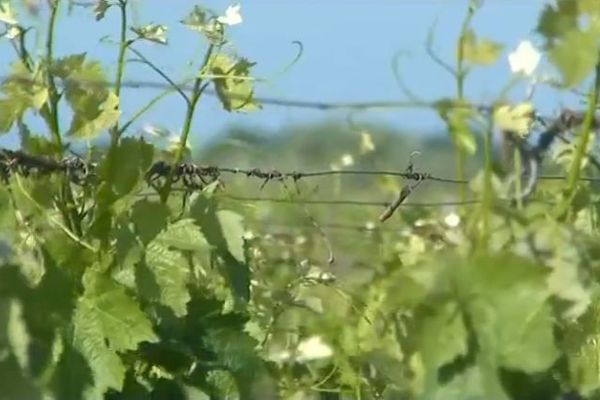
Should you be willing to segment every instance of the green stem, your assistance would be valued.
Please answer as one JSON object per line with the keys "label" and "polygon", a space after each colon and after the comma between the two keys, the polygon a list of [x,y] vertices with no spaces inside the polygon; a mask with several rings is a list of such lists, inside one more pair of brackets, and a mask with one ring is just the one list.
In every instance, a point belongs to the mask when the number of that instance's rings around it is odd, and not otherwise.
{"label": "green stem", "polygon": [[[192,124],[196,106],[203,92],[206,87],[203,83],[203,79],[199,77],[195,79],[192,96],[187,103],[187,109],[183,128],[173,166],[170,171],[163,189],[161,192],[161,202],[166,204],[171,191],[173,178],[175,173],[175,167],[181,163],[188,139]],[[202,69],[210,62],[214,47],[213,45],[210,45],[205,56],[201,69]]]}
{"label": "green stem", "polygon": [[[54,66],[54,56],[53,52],[55,27],[59,8],[60,0],[50,0],[51,11],[46,40],[47,81],[49,94],[49,115],[47,122],[49,126],[57,147],[62,154],[63,148],[62,138],[60,132],[59,115],[58,111],[59,107],[60,96],[57,89],[52,70]],[[73,194],[69,182],[65,179],[62,184],[59,206],[63,218],[67,227],[75,232],[76,235],[81,236],[82,232],[76,206],[74,201]]]}
{"label": "green stem", "polygon": [[154,98],[149,101],[146,105],[141,108],[124,124],[119,128],[119,134],[118,132],[119,137],[138,119],[155,105],[161,100],[175,91],[175,89],[170,89],[161,93]]}
{"label": "green stem", "polygon": [[490,119],[484,137],[484,171],[483,202],[483,212],[482,221],[483,225],[482,234],[482,240],[483,244],[486,244],[489,238],[490,226],[490,217],[492,208],[493,194],[492,179],[493,157],[492,149],[493,127],[493,123]]}
{"label": "green stem", "polygon": [[46,41],[47,75],[47,82],[49,90],[50,126],[51,132],[58,148],[62,150],[62,140],[60,132],[58,113],[58,108],[59,96],[52,71],[54,63],[53,54],[53,49],[55,25],[59,7],[60,0],[50,0],[51,10],[48,28]]}
{"label": "green stem", "polygon": [[[119,0],[118,3],[121,15],[120,40],[119,52],[117,62],[117,71],[115,81],[114,95],[119,99],[125,66],[125,57],[127,49],[131,43],[126,38],[127,30],[127,0]],[[111,146],[115,146],[118,142],[121,132],[118,121],[111,130]]]}
{"label": "green stem", "polygon": [[588,108],[582,126],[582,128],[576,148],[574,158],[570,168],[567,180],[567,187],[563,200],[559,205],[557,212],[557,218],[562,218],[567,212],[577,192],[577,187],[581,172],[581,167],[592,133],[592,127],[595,117],[595,113],[598,103],[598,97],[600,93],[600,62],[596,65],[594,86],[589,94]]}
{"label": "green stem", "polygon": [[[457,98],[460,103],[462,103],[464,99],[464,87],[465,81],[468,71],[465,67],[464,60],[464,46],[469,26],[475,12],[475,6],[470,2],[467,13],[462,25],[458,42],[456,73],[456,86]],[[465,179],[465,165],[466,157],[465,153],[457,143],[455,146],[456,168],[457,179]],[[459,197],[462,202],[466,199],[466,189],[463,185],[459,185]]]}
{"label": "green stem", "polygon": [[522,164],[521,155],[519,149],[515,147],[513,151],[514,167],[514,173],[516,178],[515,183],[515,194],[517,201],[517,209],[521,210],[523,206],[522,198],[522,183],[521,179],[522,169]]}

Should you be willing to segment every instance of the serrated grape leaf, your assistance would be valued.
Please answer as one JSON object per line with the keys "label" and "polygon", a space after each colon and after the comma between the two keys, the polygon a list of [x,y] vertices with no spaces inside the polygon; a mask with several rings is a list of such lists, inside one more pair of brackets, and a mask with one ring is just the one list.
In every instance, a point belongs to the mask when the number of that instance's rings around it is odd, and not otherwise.
{"label": "serrated grape leaf", "polygon": [[95,389],[101,393],[110,388],[117,390],[122,388],[126,370],[117,352],[136,349],[141,342],[155,342],[159,339],[153,331],[151,322],[140,309],[136,301],[125,292],[124,288],[90,269],[84,276],[85,293],[77,302],[73,319],[74,332],[73,337],[74,345],[84,356],[88,361],[93,372]]}
{"label": "serrated grape leaf", "polygon": [[466,61],[472,64],[483,65],[490,65],[496,62],[502,52],[503,46],[499,43],[494,42],[486,39],[478,39],[473,31],[469,30],[465,35],[463,43],[463,54],[465,61]]}
{"label": "serrated grape leaf", "polygon": [[257,376],[264,372],[264,365],[262,360],[258,355],[255,349],[257,342],[244,332],[230,327],[223,328],[209,328],[205,338],[206,342],[210,349],[218,355],[219,362],[226,366],[233,374],[240,393],[250,393],[252,382],[256,380]]}
{"label": "serrated grape leaf", "polygon": [[208,64],[208,69],[201,72],[215,75],[226,76],[226,77],[213,78],[213,83],[219,99],[225,110],[230,111],[254,111],[260,108],[253,98],[254,94],[252,81],[250,77],[250,69],[254,64],[243,58],[235,60],[224,54],[219,53],[210,60]]}
{"label": "serrated grape leaf", "polygon": [[62,79],[65,85],[65,97],[72,109],[74,114],[68,134],[76,138],[91,139],[95,137],[104,130],[110,128],[117,122],[120,115],[119,98],[111,91],[107,90],[107,80],[99,62],[85,60],[86,54],[78,54],[59,59],[53,67],[53,71],[58,78]]}
{"label": "serrated grape leaf", "polygon": [[206,8],[196,5],[190,13],[182,22],[188,28],[201,33],[213,44],[218,44],[223,42],[224,36],[223,28],[221,24],[217,22],[214,14]]}
{"label": "serrated grape leaf", "polygon": [[0,132],[6,132],[10,130],[14,123],[21,118],[28,109],[39,110],[46,102],[48,98],[48,91],[44,82],[41,77],[42,69],[32,73],[20,62],[15,62],[11,67],[11,73],[2,83],[1,89],[2,95],[0,99]]}
{"label": "serrated grape leaf", "polygon": [[560,0],[557,5],[557,8],[549,4],[545,6],[538,22],[537,31],[543,35],[547,40],[551,41],[562,36],[566,33],[577,28],[578,20],[578,8],[577,4],[578,0]]}
{"label": "serrated grape leaf", "polygon": [[452,302],[448,302],[432,307],[430,312],[420,314],[417,320],[418,326],[418,331],[416,339],[418,342],[418,348],[422,358],[429,379],[437,379],[438,368],[452,361],[459,356],[464,356],[467,352],[467,331],[464,325],[462,312],[456,303]]}
{"label": "serrated grape leaf", "polygon": [[131,30],[137,35],[139,39],[145,40],[163,45],[167,44],[166,34],[167,30],[167,26],[158,24],[148,24],[148,25],[137,27],[132,27]]}
{"label": "serrated grape leaf", "polygon": [[119,99],[113,92],[109,92],[105,95],[100,93],[88,94],[87,96],[79,98],[75,97],[71,104],[75,113],[68,134],[73,137],[83,139],[91,139],[95,137],[104,130],[111,128],[119,119],[121,112],[119,108]]}
{"label": "serrated grape leaf", "polygon": [[480,257],[472,262],[463,264],[463,268],[458,269],[461,295],[468,299],[468,309],[481,351],[490,359],[499,366],[531,373],[542,371],[550,367],[559,355],[554,339],[553,326],[554,322],[549,301],[550,293],[546,284],[547,272],[539,266],[519,257],[506,255],[493,257]]}
{"label": "serrated grape leaf", "polygon": [[[117,147],[112,147],[108,153],[100,163],[98,170],[98,174],[101,179],[106,182],[111,189],[119,197],[123,196],[130,193],[142,179],[152,161],[153,155],[153,146],[140,140],[133,138],[123,138]],[[107,201],[111,202],[110,196],[107,195]]]}
{"label": "serrated grape leaf", "polygon": [[237,214],[228,210],[216,210],[216,204],[213,200],[198,196],[191,206],[190,213],[201,228],[209,244],[215,248],[214,257],[220,264],[221,272],[228,282],[237,298],[247,301],[249,297],[250,273],[249,268],[245,261],[243,236],[243,227],[241,223],[241,217]]}
{"label": "serrated grape leaf", "polygon": [[132,210],[131,218],[135,226],[136,232],[144,244],[148,243],[158,235],[167,225],[169,214],[169,210],[166,205],[160,202],[144,199],[134,203]]}
{"label": "serrated grape leaf", "polygon": [[598,61],[598,41],[600,37],[598,30],[594,29],[589,29],[584,31],[576,30],[570,30],[562,36],[560,42],[553,45],[549,52],[549,58],[558,69],[562,77],[563,85],[569,89],[578,85],[591,74]]}
{"label": "serrated grape leaf", "polygon": [[190,265],[180,250],[197,251],[204,251],[208,247],[197,225],[190,219],[186,219],[177,222],[169,226],[152,241],[147,245],[145,263],[153,274],[160,291],[160,302],[172,309],[176,316],[180,317],[187,314],[187,304],[191,298],[187,286],[190,275]]}

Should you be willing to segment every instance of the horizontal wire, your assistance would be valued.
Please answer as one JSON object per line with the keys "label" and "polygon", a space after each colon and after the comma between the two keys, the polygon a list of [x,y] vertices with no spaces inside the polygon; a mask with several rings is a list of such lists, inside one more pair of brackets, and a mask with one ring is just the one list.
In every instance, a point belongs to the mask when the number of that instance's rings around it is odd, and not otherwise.
{"label": "horizontal wire", "polygon": [[[287,204],[302,204],[325,205],[345,205],[356,206],[379,207],[386,207],[391,203],[380,201],[369,201],[342,199],[295,199],[275,197],[263,197],[241,196],[225,194],[220,194],[215,196],[217,197],[242,202],[265,202]],[[456,206],[481,203],[481,200],[477,199],[470,199],[472,200],[457,201],[406,203],[401,204],[400,207],[429,207],[452,206]]]}
{"label": "horizontal wire", "polygon": [[[337,102],[315,101],[287,99],[272,97],[253,96],[253,100],[260,104],[274,106],[279,106],[292,108],[309,109],[324,111],[341,110],[397,109],[401,108],[432,109],[438,106],[438,101],[393,101],[387,100],[355,102]],[[136,89],[154,89],[161,90],[174,89],[174,86],[167,83],[152,81],[142,81],[130,80],[121,82],[121,88]],[[71,82],[104,87],[113,87],[116,85],[112,82],[78,78],[79,79],[69,78],[62,83],[58,82],[59,86],[64,87],[64,82]],[[476,104],[460,104],[448,102],[444,107],[455,108],[476,109],[482,111],[490,110],[491,106]],[[28,84],[39,84],[35,80],[28,77],[21,77],[9,75],[0,75],[0,80],[4,80],[9,79],[18,81]],[[247,100],[247,95],[236,95],[234,92],[227,95],[232,99]],[[189,84],[177,84],[177,88],[186,91],[191,91],[193,86]],[[204,93],[213,96],[219,96],[215,90],[207,88]]]}

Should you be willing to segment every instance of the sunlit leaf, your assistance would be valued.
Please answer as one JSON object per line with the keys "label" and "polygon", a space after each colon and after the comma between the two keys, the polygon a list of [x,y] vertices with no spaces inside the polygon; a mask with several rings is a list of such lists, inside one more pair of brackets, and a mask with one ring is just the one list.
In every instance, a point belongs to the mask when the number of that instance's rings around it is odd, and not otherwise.
{"label": "sunlit leaf", "polygon": [[0,1],[0,22],[2,22],[9,25],[14,25],[18,23],[16,16],[11,6],[10,0],[4,0]]}
{"label": "sunlit leaf", "polygon": [[515,133],[520,136],[525,137],[531,132],[531,128],[534,121],[534,109],[532,103],[521,103],[515,106],[505,105],[497,107],[494,111],[494,123],[500,130]]}
{"label": "sunlit leaf", "polygon": [[182,254],[181,250],[201,252],[206,251],[208,246],[202,235],[198,226],[190,219],[185,219],[171,225],[148,244],[146,251],[146,264],[154,276],[160,292],[158,301],[171,308],[176,316],[184,316],[187,312],[187,304],[191,298],[187,287],[191,273],[190,266],[186,257]]}
{"label": "sunlit leaf", "polygon": [[201,72],[226,77],[216,77],[212,79],[219,99],[225,110],[230,111],[252,111],[256,110],[260,107],[253,99],[254,94],[252,81],[250,75],[250,69],[254,64],[243,58],[238,60],[234,60],[225,54],[218,54],[209,61],[207,70]]}
{"label": "sunlit leaf", "polygon": [[463,53],[465,61],[473,64],[482,65],[490,65],[496,62],[500,55],[503,48],[501,44],[485,39],[478,39],[473,31],[469,30],[464,37],[463,48]]}
{"label": "sunlit leaf", "polygon": [[89,271],[84,278],[85,294],[78,300],[74,317],[74,341],[75,345],[88,361],[93,372],[95,386],[102,392],[110,388],[120,390],[124,381],[126,369],[117,352],[136,349],[141,342],[154,342],[158,340],[147,317],[140,309],[138,304],[125,291],[122,287],[93,271]]}
{"label": "sunlit leaf", "polygon": [[212,44],[219,44],[223,42],[224,34],[222,24],[218,23],[217,18],[214,13],[203,7],[196,5],[192,11],[182,22],[186,26],[191,29],[199,32],[205,35],[205,36]]}
{"label": "sunlit leaf", "polygon": [[549,52],[549,58],[559,70],[562,76],[563,83],[565,87],[571,88],[578,85],[593,72],[594,68],[598,61],[598,41],[600,38],[600,31],[590,29],[585,31],[571,30],[562,36],[562,40],[554,45]]}
{"label": "sunlit leaf", "polygon": [[137,34],[138,38],[160,44],[167,44],[166,31],[167,33],[167,26],[163,25],[155,24],[150,24],[145,26],[137,27],[132,27],[131,30]]}

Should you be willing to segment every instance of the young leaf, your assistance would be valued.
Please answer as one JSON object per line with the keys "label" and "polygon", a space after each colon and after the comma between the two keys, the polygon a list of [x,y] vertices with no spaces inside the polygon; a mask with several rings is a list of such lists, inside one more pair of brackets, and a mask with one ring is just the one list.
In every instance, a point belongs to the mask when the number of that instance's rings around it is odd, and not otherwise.
{"label": "young leaf", "polygon": [[208,63],[208,70],[201,72],[216,75],[224,75],[227,77],[221,78],[213,78],[213,83],[219,99],[225,110],[230,111],[253,111],[259,109],[259,105],[253,100],[253,88],[252,81],[250,77],[250,69],[254,64],[243,58],[236,61],[224,54],[218,54]]}
{"label": "young leaf", "polygon": [[92,139],[106,129],[110,128],[117,122],[120,115],[119,100],[107,87],[107,81],[100,63],[92,61],[85,62],[85,54],[77,54],[58,60],[53,67],[54,74],[64,81],[66,99],[72,109],[74,114],[68,134],[77,138]]}
{"label": "young leaf", "polygon": [[16,25],[18,22],[15,14],[11,7],[10,0],[3,0],[1,1],[0,2],[0,22],[10,25]]}
{"label": "young leaf", "polygon": [[494,123],[500,130],[505,131],[513,132],[522,137],[526,136],[530,133],[532,125],[534,121],[534,109],[532,103],[522,103],[515,106],[502,105],[494,110]]}
{"label": "young leaf", "polygon": [[182,22],[186,26],[191,29],[199,32],[205,35],[206,38],[213,44],[217,45],[223,42],[224,34],[222,24],[218,23],[217,19],[214,14],[205,8],[198,5],[196,5],[192,11]]}
{"label": "young leaf", "polygon": [[490,65],[496,62],[501,53],[503,47],[501,44],[485,39],[478,39],[473,31],[469,30],[465,36],[463,44],[463,53],[465,61],[473,64],[482,65]]}
{"label": "young leaf", "polygon": [[96,20],[96,21],[100,21],[104,18],[107,11],[111,6],[111,5],[113,5],[106,0],[97,0],[96,6],[94,8],[94,12]]}
{"label": "young leaf", "polygon": [[38,110],[44,105],[48,98],[48,91],[45,85],[41,79],[41,70],[33,73],[29,72],[22,63],[18,62],[13,64],[11,73],[8,77],[2,84],[1,90],[4,98],[0,98],[0,132],[8,132],[16,121],[21,118],[28,109]]}
{"label": "young leaf", "polygon": [[156,43],[165,45],[167,43],[166,34],[167,30],[167,26],[163,25],[155,24],[149,24],[144,26],[138,27],[132,27],[131,30],[137,35],[139,39],[147,40]]}

